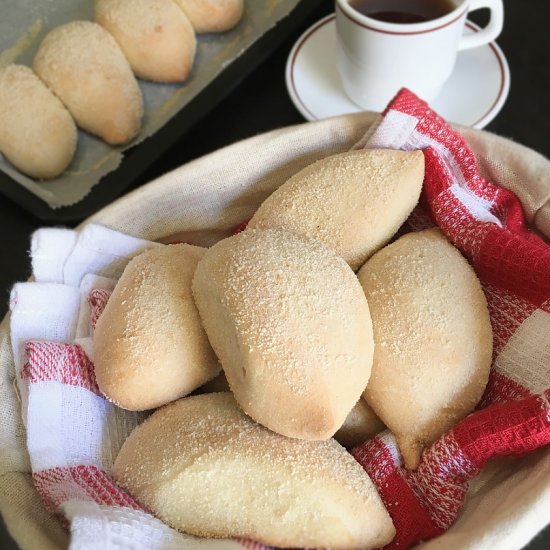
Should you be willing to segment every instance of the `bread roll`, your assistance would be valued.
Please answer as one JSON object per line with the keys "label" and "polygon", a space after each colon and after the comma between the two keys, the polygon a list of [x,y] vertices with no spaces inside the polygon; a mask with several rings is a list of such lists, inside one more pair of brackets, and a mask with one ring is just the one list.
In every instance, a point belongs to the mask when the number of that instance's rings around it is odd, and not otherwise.
{"label": "bread roll", "polygon": [[126,143],[136,136],[140,129],[143,112],[143,104],[141,92],[126,58],[112,36],[98,24],[87,21],[74,21],[58,27],[49,32],[41,44],[32,65],[38,75],[64,103],[74,118],[78,126],[113,145]]}
{"label": "bread roll", "polygon": [[242,17],[244,9],[244,0],[174,0],[188,17],[197,33],[218,32],[223,32],[235,27]]}
{"label": "bread roll", "polygon": [[65,170],[73,158],[77,142],[77,132],[75,124],[70,114],[60,101],[34,73],[29,67],[11,64],[0,69],[0,152],[20,171],[34,178],[45,179],[56,177]]}
{"label": "bread roll", "polygon": [[173,0],[95,0],[95,21],[113,35],[128,60],[133,71],[140,78],[161,82],[181,82],[186,80],[191,70],[196,48],[196,40],[193,28],[188,18]]}
{"label": "bread roll", "polygon": [[139,502],[172,527],[187,533],[203,537],[244,538],[279,547],[354,549],[379,548],[391,541],[395,534],[394,527],[371,480],[361,466],[334,440],[315,442],[290,439],[276,434],[253,422],[240,411],[230,393],[215,393],[185,398],[160,409],[134,430],[123,445],[114,465],[114,477]]}
{"label": "bread roll", "polygon": [[357,270],[369,256],[388,242],[409,215],[419,199],[424,175],[424,157],[421,151],[408,152],[391,150],[358,150],[334,155],[313,163],[296,174],[265,200],[249,222],[248,227],[261,229],[270,228],[287,230],[320,240],[346,260],[353,270]]}
{"label": "bread roll", "polygon": [[225,392],[230,391],[229,385],[226,376],[222,370],[216,377],[202,385],[199,390],[203,393],[208,393]]}
{"label": "bread roll", "polygon": [[471,412],[480,399],[488,380],[492,354],[492,331],[485,296],[476,275],[468,263],[436,228],[405,235],[373,256],[360,270],[358,276],[367,297],[371,311],[374,331],[375,347],[372,375],[364,395],[376,413],[395,435],[407,468],[416,469],[423,449]]}
{"label": "bread roll", "polygon": [[[334,435],[334,439],[344,446],[350,448],[361,444],[374,436],[384,430],[385,426],[362,397],[356,404],[345,419],[344,423]],[[223,371],[217,376],[200,387],[201,393],[225,392],[230,391],[229,385]]]}
{"label": "bread roll", "polygon": [[193,282],[193,291],[199,312],[210,341],[220,360],[232,391],[238,403],[252,418],[276,432],[291,437],[307,439],[325,439],[331,437],[340,427],[366,386],[370,375],[373,350],[371,323],[367,301],[355,276],[347,264],[321,243],[307,240],[287,232],[268,230],[249,230],[219,242],[208,250],[198,265]]}
{"label": "bread roll", "polygon": [[340,429],[335,434],[333,438],[345,447],[350,448],[361,444],[373,437],[385,429],[383,422],[378,418],[370,406],[361,398],[352,409]]}
{"label": "bread roll", "polygon": [[132,259],[124,271],[96,325],[94,336],[94,361],[96,378],[101,391],[112,401],[124,409],[143,410],[157,407],[187,394],[217,375],[221,368],[209,344],[201,324],[191,293],[191,282],[196,265],[204,253],[204,249],[185,244],[178,244],[151,249]]}

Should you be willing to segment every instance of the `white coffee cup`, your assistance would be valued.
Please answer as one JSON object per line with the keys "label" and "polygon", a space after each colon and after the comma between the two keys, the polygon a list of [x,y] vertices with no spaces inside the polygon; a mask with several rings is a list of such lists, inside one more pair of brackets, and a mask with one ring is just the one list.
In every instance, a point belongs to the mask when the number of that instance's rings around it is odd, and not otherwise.
{"label": "white coffee cup", "polygon": [[[458,51],[484,45],[495,39],[501,33],[503,22],[503,0],[452,0],[455,8],[444,16],[418,23],[393,23],[379,20],[364,15],[353,8],[348,0],[336,0],[337,58],[338,69],[345,91],[352,101],[364,109],[381,111],[401,87],[406,87],[428,102],[435,98],[445,82],[452,74]],[[490,20],[486,27],[472,34],[463,35],[467,13],[482,8],[490,8]]]}

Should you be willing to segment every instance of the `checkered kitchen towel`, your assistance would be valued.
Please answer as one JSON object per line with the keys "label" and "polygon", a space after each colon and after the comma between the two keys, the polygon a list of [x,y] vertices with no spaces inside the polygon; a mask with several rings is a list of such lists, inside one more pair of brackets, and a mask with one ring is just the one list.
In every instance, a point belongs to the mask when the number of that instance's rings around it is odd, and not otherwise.
{"label": "checkered kitchen towel", "polygon": [[[494,359],[490,382],[480,407],[425,452],[417,472],[404,471],[393,437],[388,431],[353,450],[353,454],[374,480],[395,523],[398,535],[389,547],[401,549],[444,532],[456,520],[470,482],[490,458],[506,455],[524,455],[550,443],[550,394],[548,338],[550,331],[550,246],[526,227],[518,199],[510,192],[488,182],[479,175],[475,159],[465,140],[410,92],[402,91],[356,147],[381,147],[425,150],[426,176],[421,202],[407,222],[411,231],[437,224],[472,263],[486,291],[494,330]],[[144,415],[120,410],[100,396],[93,372],[93,350],[91,339],[94,323],[129,258],[155,244],[90,224],[79,232],[57,229],[38,230],[31,245],[35,282],[17,284],[12,291],[11,335],[34,481],[47,509],[59,514],[71,532],[71,548],[170,548],[195,545],[241,548],[261,545],[240,541],[202,541],[176,533],[155,519],[112,481],[109,472],[123,440]]]}

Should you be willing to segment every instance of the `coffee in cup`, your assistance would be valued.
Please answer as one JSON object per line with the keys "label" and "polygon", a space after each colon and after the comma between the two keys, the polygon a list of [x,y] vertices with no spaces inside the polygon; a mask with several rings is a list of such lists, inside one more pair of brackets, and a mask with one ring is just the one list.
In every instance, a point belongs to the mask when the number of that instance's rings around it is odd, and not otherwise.
{"label": "coffee in cup", "polygon": [[[458,51],[484,45],[495,39],[501,33],[503,22],[503,9],[502,0],[336,0],[337,58],[338,68],[344,89],[352,101],[364,109],[381,111],[401,87],[407,87],[427,102],[434,99],[445,82],[452,74]],[[463,35],[467,12],[487,7],[490,11],[490,20],[486,27],[471,34]]]}
{"label": "coffee in cup", "polygon": [[359,13],[374,19],[391,23],[402,23],[406,24],[415,23],[419,23],[442,17],[455,9],[456,5],[452,0],[350,0],[349,4]]}

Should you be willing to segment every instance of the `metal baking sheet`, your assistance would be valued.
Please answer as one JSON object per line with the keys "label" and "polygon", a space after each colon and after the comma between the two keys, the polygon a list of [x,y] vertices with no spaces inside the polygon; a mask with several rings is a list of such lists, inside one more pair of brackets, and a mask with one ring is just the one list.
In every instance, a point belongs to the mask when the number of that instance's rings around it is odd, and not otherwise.
{"label": "metal baking sheet", "polygon": [[[149,138],[158,134],[172,119],[181,114],[200,93],[206,87],[260,38],[295,8],[300,0],[245,0],[245,14],[237,27],[228,33],[197,35],[197,53],[191,75],[185,83],[176,85],[138,81],[144,97],[145,113],[143,128],[137,139],[123,147],[112,147],[86,132],[80,131],[75,158],[67,170],[58,178],[42,182],[24,176],[0,156],[0,178],[17,184],[20,189],[10,197],[25,207],[25,195],[32,195],[31,203],[36,204],[36,197],[53,211],[74,205],[83,200],[97,184],[105,180],[106,176],[117,172],[124,163],[125,156],[145,146]],[[43,37],[54,27],[73,20],[93,20],[93,0],[45,0],[39,3],[34,0],[3,0],[0,12],[0,65],[13,62],[31,65],[35,53]],[[0,192],[9,188],[0,183]]]}

